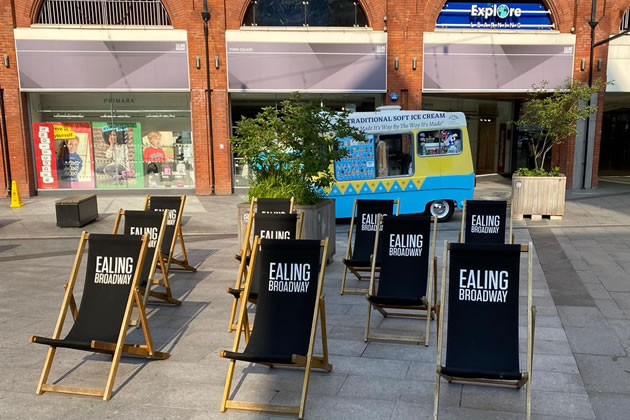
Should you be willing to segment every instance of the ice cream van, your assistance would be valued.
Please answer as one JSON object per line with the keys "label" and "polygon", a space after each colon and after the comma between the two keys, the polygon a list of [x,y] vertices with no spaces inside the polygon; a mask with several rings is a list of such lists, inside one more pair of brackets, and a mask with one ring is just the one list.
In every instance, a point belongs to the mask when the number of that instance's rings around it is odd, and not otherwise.
{"label": "ice cream van", "polygon": [[465,116],[462,112],[420,111],[403,111],[397,106],[378,107],[377,112],[359,112],[348,115],[349,123],[365,132],[365,141],[361,142],[348,138],[339,140],[340,146],[348,150],[347,156],[334,163],[335,182],[326,195],[336,200],[336,218],[351,217],[354,199],[400,199],[400,214],[421,213],[427,212],[437,217],[441,221],[447,221],[452,215],[456,207],[461,209],[464,200],[472,199],[475,182],[475,178]]}

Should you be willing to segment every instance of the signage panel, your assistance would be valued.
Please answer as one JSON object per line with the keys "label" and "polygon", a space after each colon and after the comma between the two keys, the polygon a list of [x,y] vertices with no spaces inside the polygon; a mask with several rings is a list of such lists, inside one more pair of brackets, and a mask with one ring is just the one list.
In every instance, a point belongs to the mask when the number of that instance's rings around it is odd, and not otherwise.
{"label": "signage panel", "polygon": [[502,29],[525,30],[550,30],[555,28],[551,20],[551,12],[541,3],[496,3],[460,2],[448,1],[439,14],[436,27],[442,29]]}

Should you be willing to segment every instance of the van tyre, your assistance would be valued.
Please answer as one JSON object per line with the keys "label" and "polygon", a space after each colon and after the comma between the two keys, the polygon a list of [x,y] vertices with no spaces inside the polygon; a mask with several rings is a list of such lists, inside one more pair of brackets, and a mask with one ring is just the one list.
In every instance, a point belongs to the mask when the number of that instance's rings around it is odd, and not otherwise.
{"label": "van tyre", "polygon": [[454,212],[455,206],[454,202],[449,200],[436,200],[428,204],[428,214],[437,217],[439,223],[448,221],[452,216]]}

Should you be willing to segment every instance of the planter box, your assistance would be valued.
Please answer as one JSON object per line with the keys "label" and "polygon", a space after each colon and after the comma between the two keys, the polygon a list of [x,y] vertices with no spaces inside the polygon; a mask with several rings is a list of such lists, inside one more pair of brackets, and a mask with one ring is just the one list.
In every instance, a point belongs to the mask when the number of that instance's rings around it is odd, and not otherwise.
{"label": "planter box", "polygon": [[514,219],[522,219],[523,215],[531,215],[533,219],[538,219],[543,216],[549,216],[552,218],[561,218],[564,214],[566,186],[566,177],[535,177],[513,176],[512,181],[512,211]]}
{"label": "planter box", "polygon": [[[336,249],[336,237],[335,200],[325,200],[316,205],[294,205],[294,209],[303,216],[302,239],[322,239],[329,236],[329,244],[327,262],[332,262]],[[239,244],[243,244],[243,237],[248,220],[249,203],[240,203],[238,206],[238,234]]]}
{"label": "planter box", "polygon": [[98,218],[98,212],[97,197],[95,194],[87,195],[74,195],[60,199],[55,202],[56,214],[56,223],[57,227],[81,227]]}

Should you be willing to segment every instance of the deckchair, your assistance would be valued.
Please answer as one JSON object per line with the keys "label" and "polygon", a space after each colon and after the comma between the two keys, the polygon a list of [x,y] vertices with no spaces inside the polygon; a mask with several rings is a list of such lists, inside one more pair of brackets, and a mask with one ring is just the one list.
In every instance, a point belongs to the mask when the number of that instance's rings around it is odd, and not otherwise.
{"label": "deckchair", "polygon": [[[137,288],[147,249],[148,236],[144,235],[140,238],[117,235],[90,234],[83,232],[81,237],[68,283],[66,284],[64,297],[52,338],[34,336],[30,337],[31,342],[50,346],[37,389],[37,395],[47,391],[103,397],[105,401],[110,400],[120,359],[122,354],[145,356],[156,359],[165,359],[169,357],[168,353],[155,351],[152,341],[142,300]],[[55,385],[47,383],[50,371],[57,348],[66,348],[101,353],[112,354],[113,358],[104,389]],[[125,340],[134,302],[137,306],[146,344],[126,344]],[[84,287],[79,309],[77,310],[73,292],[86,243],[88,244],[88,257]],[[69,308],[74,320],[74,324],[64,339],[60,338],[66,315]]]}
{"label": "deckchair", "polygon": [[[125,235],[140,236],[147,232],[149,236],[147,255],[143,268],[139,284],[140,289],[143,296],[143,303],[146,308],[147,303],[155,303],[148,300],[149,296],[159,299],[163,302],[177,305],[181,305],[181,301],[173,298],[168,278],[165,261],[161,251],[168,215],[168,210],[163,211],[162,213],[151,211],[136,211],[119,209],[114,225],[113,234],[117,234],[121,220],[124,216],[124,225],[123,232]],[[164,292],[159,292],[152,289],[153,284],[162,284],[165,290]],[[162,274],[162,279],[155,279],[155,273],[158,266]]]}
{"label": "deckchair", "polygon": [[[195,272],[198,270],[189,264],[181,226],[181,220],[187,195],[177,196],[153,196],[147,195],[145,199],[145,210],[161,212],[165,210],[169,210],[169,216],[167,221],[167,225],[161,250],[162,254],[166,260],[166,271],[170,272],[172,264],[176,264],[184,270]],[[178,259],[174,257],[175,244],[179,240],[182,253],[182,259]]]}
{"label": "deckchair", "polygon": [[[256,213],[252,215],[251,221],[246,232],[248,238],[251,234],[250,229],[254,228],[254,236],[265,239],[300,239],[302,226],[302,214],[260,214]],[[234,296],[235,300],[233,301],[228,328],[228,332],[234,331],[238,304],[243,285],[243,279],[247,276],[248,268],[250,265],[250,253],[252,249],[248,240],[246,240],[241,251],[239,261],[240,261],[234,288],[228,288],[226,291]],[[257,298],[258,288],[258,283],[252,285],[250,293],[248,296],[248,301],[255,302]]]}
{"label": "deckchair", "polygon": [[[437,218],[425,216],[379,216],[378,217],[373,253],[380,256],[380,272],[377,290],[375,277],[376,265],[376,258],[372,259],[370,286],[367,296],[368,306],[364,340],[422,344],[428,347],[430,322],[434,315],[437,266],[437,259],[435,255],[435,247],[437,231]],[[378,334],[370,333],[370,323],[372,307],[385,317],[426,318],[425,334],[413,337],[407,336]],[[387,309],[394,309],[396,312],[388,312]]]}
{"label": "deckchair", "polygon": [[507,229],[508,221],[507,207],[509,206],[509,227],[508,240],[510,244],[514,244],[514,235],[512,231],[512,207],[510,201],[490,200],[464,200],[460,230],[458,242],[471,243],[496,243],[501,244],[505,243],[505,234]]}
{"label": "deckchair", "polygon": [[[281,198],[261,198],[253,197],[251,200],[247,219],[246,230],[251,233],[251,225],[253,222],[253,214],[290,214],[294,212],[294,198],[287,199]],[[242,234],[241,239],[241,249],[246,239],[252,241],[250,237]],[[235,259],[240,261],[241,255],[240,253],[235,255]]]}
{"label": "deckchair", "polygon": [[[241,299],[248,294],[256,278],[260,283],[254,326],[245,349],[239,353],[241,332],[249,333],[246,305],[240,305],[237,331],[231,351],[221,351],[220,356],[230,359],[221,406],[222,413],[229,408],[271,412],[297,415],[301,420],[304,415],[311,368],[317,368],[329,372],[333,369],[328,360],[324,300],[322,294],[328,244],[328,238],[322,241],[314,240],[260,240],[255,236],[251,265],[257,268],[249,271]],[[230,399],[232,380],[237,360],[271,366],[305,367],[300,406],[282,406],[240,401]],[[313,355],[318,321],[321,317],[322,354],[320,358]],[[255,261],[260,258],[260,265]]]}
{"label": "deckchair", "polygon": [[[535,308],[532,304],[532,245],[492,244],[450,244],[445,240],[437,349],[437,363],[434,408],[434,419],[438,417],[439,405],[440,377],[444,377],[448,382],[518,388],[526,384],[526,417],[531,418],[531,389],[535,323]],[[527,319],[527,341],[526,370],[521,372],[519,362],[519,281],[521,252],[528,252]],[[448,298],[446,337],[446,360],[442,366],[442,350],[444,330],[445,295],[448,287]]]}
{"label": "deckchair", "polygon": [[[371,263],[370,259],[373,249],[376,227],[377,218],[379,214],[386,215],[398,214],[400,205],[400,200],[361,200],[355,199],[353,207],[352,216],[349,228],[346,255],[343,260],[344,268],[341,285],[341,294],[364,294],[368,292],[368,288],[346,288],[346,278],[348,270],[356,276],[358,280],[368,280],[370,277],[365,277],[360,273],[371,272]],[[356,232],[354,236],[354,243],[352,240],[352,231],[356,224]],[[376,261],[377,269],[380,263]],[[396,209],[394,214],[394,205]]]}

